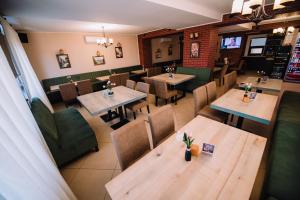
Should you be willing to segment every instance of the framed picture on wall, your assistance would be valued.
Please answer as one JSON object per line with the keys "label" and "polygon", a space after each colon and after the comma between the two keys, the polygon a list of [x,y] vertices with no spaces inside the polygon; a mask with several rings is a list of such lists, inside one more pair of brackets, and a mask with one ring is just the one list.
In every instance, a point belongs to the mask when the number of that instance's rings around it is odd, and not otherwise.
{"label": "framed picture on wall", "polygon": [[155,58],[158,59],[162,57],[161,54],[161,50],[159,47],[155,52]]}
{"label": "framed picture on wall", "polygon": [[56,55],[57,59],[60,69],[69,68],[71,68],[71,66],[68,54],[58,54]]}
{"label": "framed picture on wall", "polygon": [[190,57],[193,58],[199,58],[200,54],[200,43],[198,42],[193,42],[191,43],[190,52]]}
{"label": "framed picture on wall", "polygon": [[123,54],[122,47],[115,47],[115,50],[116,58],[123,58]]}
{"label": "framed picture on wall", "polygon": [[101,65],[105,64],[105,62],[104,55],[100,55],[102,56],[93,56],[93,59],[94,65]]}
{"label": "framed picture on wall", "polygon": [[171,43],[168,48],[168,54],[170,57],[173,53],[173,47]]}

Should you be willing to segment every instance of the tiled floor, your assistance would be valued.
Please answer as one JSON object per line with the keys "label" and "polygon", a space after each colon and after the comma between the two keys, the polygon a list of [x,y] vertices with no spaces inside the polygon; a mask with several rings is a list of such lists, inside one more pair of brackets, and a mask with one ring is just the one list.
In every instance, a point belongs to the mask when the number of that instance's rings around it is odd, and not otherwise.
{"label": "tiled floor", "polygon": [[[99,145],[99,152],[92,152],[77,160],[61,169],[61,172],[66,181],[69,185],[74,193],[79,199],[86,200],[94,200],[110,199],[110,198],[105,189],[104,185],[110,180],[121,172],[118,163],[110,137],[110,133],[113,131],[108,124],[104,123],[99,117],[93,117],[82,107],[77,107],[93,129],[95,131]],[[194,108],[192,95],[188,94],[184,99],[179,100],[177,105],[172,104],[175,111],[176,121],[176,130],[183,126],[193,118]],[[265,126],[248,120],[244,120],[243,129],[262,136],[269,137],[272,127]],[[262,183],[265,170],[265,166],[267,155],[265,152],[262,162],[252,194],[251,199],[259,199],[260,190]],[[154,99],[152,96],[151,101],[150,110],[153,111],[159,108],[153,105]],[[63,109],[64,107],[62,104],[54,105],[55,110]],[[146,112],[145,108],[142,113],[138,113],[137,118],[144,117]],[[242,81],[247,76],[243,75],[244,76],[239,76],[238,81]],[[132,120],[132,114],[128,112],[130,120]],[[218,91],[221,91],[219,87]]]}

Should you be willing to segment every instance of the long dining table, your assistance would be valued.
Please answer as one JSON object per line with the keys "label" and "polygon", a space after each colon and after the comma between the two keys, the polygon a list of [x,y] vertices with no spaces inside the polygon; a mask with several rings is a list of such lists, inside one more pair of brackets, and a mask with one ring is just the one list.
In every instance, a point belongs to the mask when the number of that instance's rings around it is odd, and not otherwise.
{"label": "long dining table", "polygon": [[[238,200],[249,199],[260,164],[266,143],[267,139],[263,137],[253,134],[201,116],[198,116],[186,125],[124,171],[105,185],[110,197],[115,200],[124,199],[141,199],[145,200],[162,199],[205,199],[209,200],[218,199],[236,199]],[[193,156],[190,162],[185,161],[184,156],[186,147],[181,139],[183,131],[191,135],[195,139],[194,143],[202,146],[203,142],[215,145],[214,152],[212,155],[202,153],[198,156]]]}

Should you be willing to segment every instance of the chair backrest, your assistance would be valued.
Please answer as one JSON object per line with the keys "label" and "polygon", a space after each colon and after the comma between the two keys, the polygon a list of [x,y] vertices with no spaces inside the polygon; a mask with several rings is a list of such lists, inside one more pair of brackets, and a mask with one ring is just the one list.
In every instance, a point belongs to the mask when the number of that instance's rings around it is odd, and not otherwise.
{"label": "chair backrest", "polygon": [[120,164],[121,169],[124,170],[131,164],[139,158],[148,151],[150,151],[150,144],[146,127],[144,119],[139,119],[141,120],[135,120],[116,130],[111,133],[112,142],[116,151],[117,156]]}
{"label": "chair backrest", "polygon": [[59,139],[59,136],[56,125],[53,115],[47,107],[40,99],[35,97],[35,98],[32,99],[31,104],[31,111],[43,135],[45,139],[46,140],[50,139],[51,140],[55,140],[57,143]]}
{"label": "chair backrest", "polygon": [[63,101],[66,102],[73,100],[77,98],[77,92],[76,87],[74,83],[64,83],[66,84],[59,85],[60,92],[62,97]]}
{"label": "chair backrest", "polygon": [[148,77],[144,77],[145,83],[149,84],[150,86],[149,94],[150,93],[155,95],[155,89],[154,80]]}
{"label": "chair backrest", "polygon": [[210,82],[205,85],[207,93],[207,100],[208,104],[209,104],[215,100],[216,100],[217,96],[216,83],[215,81],[212,81]]}
{"label": "chair backrest", "polygon": [[239,64],[237,69],[240,70],[241,70],[244,65],[245,61],[246,60],[240,60]]}
{"label": "chair backrest", "polygon": [[167,83],[162,81],[159,81],[155,80],[154,83],[156,96],[160,97],[158,98],[163,98],[163,99],[167,98],[168,90]]}
{"label": "chair backrest", "polygon": [[127,87],[134,90],[136,86],[136,82],[132,80],[127,80],[126,83],[126,87]]}
{"label": "chair backrest", "polygon": [[229,73],[224,76],[224,92],[227,92],[228,90],[233,88],[237,83],[237,72],[235,71],[233,71]]}
{"label": "chair backrest", "polygon": [[129,74],[127,71],[126,73],[122,73],[120,74],[121,80],[121,85],[126,86],[127,81],[129,78]]}
{"label": "chair backrest", "polygon": [[87,80],[78,81],[77,83],[78,93],[80,95],[89,94],[87,93],[92,93],[93,91],[92,85],[90,80],[89,79]]}
{"label": "chair backrest", "polygon": [[144,93],[149,94],[150,86],[148,83],[138,82],[137,82],[136,86],[136,90]]}
{"label": "chair backrest", "polygon": [[151,134],[153,143],[153,147],[157,146],[161,141],[171,134],[174,133],[175,129],[174,113],[173,109],[171,105],[167,105],[160,108],[155,112],[152,112],[152,113],[148,115],[148,118],[151,130]]}
{"label": "chair backrest", "polygon": [[207,93],[206,86],[201,86],[193,90],[194,106],[194,115],[197,116],[197,114],[200,110],[206,106],[208,101],[207,98]]}
{"label": "chair backrest", "polygon": [[116,84],[115,85],[115,86],[119,86],[122,85],[121,76],[120,74],[112,74],[109,78],[109,79],[111,82],[112,83]]}
{"label": "chair backrest", "polygon": [[151,77],[156,75],[156,71],[155,67],[150,67],[148,68],[147,69],[147,77]]}
{"label": "chair backrest", "polygon": [[224,67],[223,65],[222,69],[220,73],[221,85],[223,85],[223,80],[224,76],[226,73],[228,69],[228,64],[224,64]]}

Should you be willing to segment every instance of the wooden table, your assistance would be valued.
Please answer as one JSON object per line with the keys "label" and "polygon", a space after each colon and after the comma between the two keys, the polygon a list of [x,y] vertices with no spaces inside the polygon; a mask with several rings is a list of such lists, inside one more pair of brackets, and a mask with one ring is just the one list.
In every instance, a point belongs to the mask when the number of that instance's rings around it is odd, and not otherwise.
{"label": "wooden table", "polygon": [[176,140],[176,134],[173,135],[105,185],[108,192],[112,199],[117,200],[122,199],[141,199],[145,200],[162,199],[188,199],[192,200],[197,199],[205,199],[209,200],[218,199],[235,199],[240,200],[249,199],[260,164],[266,143],[266,138],[252,134],[247,132],[209,119],[201,116],[197,116],[180,130],[180,132],[185,131],[192,134],[195,139],[194,143],[202,146],[203,142],[215,145],[215,150],[213,155],[202,154],[196,158],[193,155],[191,163],[184,160],[185,147],[184,143]]}
{"label": "wooden table", "polygon": [[237,126],[239,128],[241,128],[242,124],[244,118],[252,120],[267,125],[269,124],[272,118],[278,97],[274,95],[263,94],[261,93],[257,93],[256,98],[248,103],[242,101],[245,91],[236,89],[231,89],[226,93],[210,104],[210,107],[214,109],[238,116],[239,118]]}
{"label": "wooden table", "polygon": [[163,73],[165,74],[155,75],[157,76],[148,77],[154,80],[166,82],[167,84],[172,85],[174,86],[187,81],[192,79],[195,78],[195,75],[179,74],[173,74],[173,78],[170,78],[168,73]]}
{"label": "wooden table", "polygon": [[130,73],[138,75],[141,75],[147,73],[147,71],[143,70],[133,70],[135,71],[131,71]]}
{"label": "wooden table", "polygon": [[120,122],[112,126],[112,128],[117,128],[124,124],[128,122],[129,121],[124,119],[124,118],[122,106],[136,101],[147,97],[147,94],[122,86],[117,86],[112,89],[114,93],[112,96],[107,95],[107,90],[104,90],[84,95],[76,97],[82,105],[86,108],[91,115],[95,116],[105,112],[107,112],[113,109],[118,108],[120,117]]}
{"label": "wooden table", "polygon": [[[252,87],[257,89],[258,90],[267,91],[265,90],[280,92],[281,90],[282,85],[283,81],[279,79],[267,79],[267,81],[261,81],[259,84],[257,81],[258,77],[249,77],[242,83],[252,83]],[[243,88],[246,86],[241,83],[240,85],[239,83],[239,87]]]}
{"label": "wooden table", "polygon": [[100,81],[108,81],[110,76],[111,75],[109,75],[105,76],[97,77],[96,79]]}

